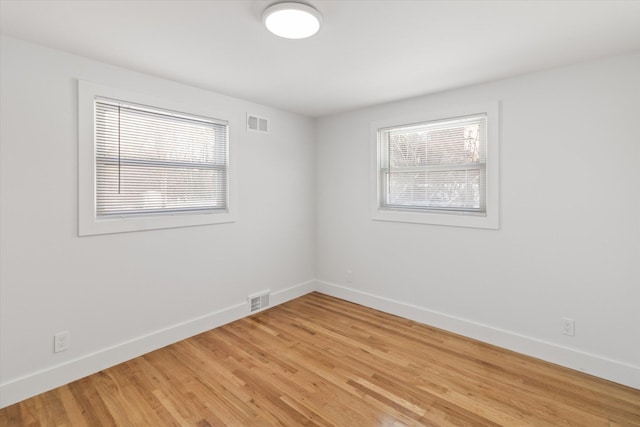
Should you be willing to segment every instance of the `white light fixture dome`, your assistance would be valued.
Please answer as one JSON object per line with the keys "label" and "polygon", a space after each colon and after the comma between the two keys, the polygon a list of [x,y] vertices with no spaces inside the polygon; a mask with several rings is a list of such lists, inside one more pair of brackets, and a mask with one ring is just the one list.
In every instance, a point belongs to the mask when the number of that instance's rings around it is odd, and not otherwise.
{"label": "white light fixture dome", "polygon": [[322,16],[317,10],[309,5],[295,2],[284,2],[275,4],[267,8],[263,14],[263,22],[269,31],[281,37],[291,39],[301,39],[310,37],[319,31],[322,20]]}

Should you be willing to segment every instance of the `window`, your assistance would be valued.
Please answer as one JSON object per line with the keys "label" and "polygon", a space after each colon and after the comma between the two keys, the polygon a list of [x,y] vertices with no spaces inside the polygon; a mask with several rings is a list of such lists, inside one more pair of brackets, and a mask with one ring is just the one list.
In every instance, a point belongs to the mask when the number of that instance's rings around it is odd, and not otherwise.
{"label": "window", "polygon": [[416,121],[397,122],[390,125],[378,123],[373,125],[372,135],[375,131],[375,172],[374,219],[489,228],[497,228],[497,128],[493,122],[497,120],[496,107],[477,110],[468,109],[455,111],[463,114]]}
{"label": "window", "polygon": [[80,235],[228,222],[232,220],[229,215],[229,122],[198,114],[182,112],[159,105],[160,101],[140,103],[140,96],[112,93],[115,91],[80,81],[80,159],[81,165],[80,184]]}
{"label": "window", "polygon": [[435,210],[480,213],[485,212],[486,123],[486,114],[475,116],[451,119],[383,129],[378,130],[380,157],[381,206],[386,208]]}
{"label": "window", "polygon": [[226,210],[226,160],[228,125],[223,122],[127,104],[120,101],[98,98],[95,102],[96,188],[96,215],[98,219],[116,216],[141,215]]}

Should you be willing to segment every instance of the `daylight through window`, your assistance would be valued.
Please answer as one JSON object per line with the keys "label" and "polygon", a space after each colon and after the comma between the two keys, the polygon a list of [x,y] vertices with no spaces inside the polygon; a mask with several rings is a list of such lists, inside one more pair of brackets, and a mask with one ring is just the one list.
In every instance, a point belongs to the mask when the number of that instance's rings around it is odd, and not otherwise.
{"label": "daylight through window", "polygon": [[481,214],[486,212],[486,125],[487,119],[485,114],[408,125],[378,129],[378,151],[380,207],[384,209],[424,210],[445,212],[449,211]]}
{"label": "daylight through window", "polygon": [[147,216],[165,214],[227,211],[228,123],[221,121],[99,98],[95,102],[95,129],[96,219],[129,216]]}

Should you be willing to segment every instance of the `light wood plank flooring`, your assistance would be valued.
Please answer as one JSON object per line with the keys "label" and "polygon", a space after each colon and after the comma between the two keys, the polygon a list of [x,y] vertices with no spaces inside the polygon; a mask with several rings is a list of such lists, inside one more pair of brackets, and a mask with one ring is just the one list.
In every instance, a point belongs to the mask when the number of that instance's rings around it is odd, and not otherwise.
{"label": "light wood plank flooring", "polygon": [[314,293],[164,348],[1,410],[0,426],[299,426],[486,426],[640,426],[640,391],[603,380],[321,294]]}

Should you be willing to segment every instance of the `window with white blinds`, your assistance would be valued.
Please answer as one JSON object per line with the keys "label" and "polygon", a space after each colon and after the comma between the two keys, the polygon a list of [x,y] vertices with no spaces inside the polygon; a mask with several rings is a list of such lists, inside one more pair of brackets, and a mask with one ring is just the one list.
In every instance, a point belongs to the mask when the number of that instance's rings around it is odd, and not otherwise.
{"label": "window with white blinds", "polygon": [[493,229],[499,229],[499,139],[500,101],[492,101],[469,105],[432,105],[419,115],[371,122],[371,200],[372,218],[376,220]]}
{"label": "window with white blinds", "polygon": [[95,98],[95,214],[98,220],[116,217],[213,212],[227,210],[228,124],[223,121],[196,116],[104,98]]}
{"label": "window with white blinds", "polygon": [[161,91],[153,95],[125,90],[85,81],[78,81],[78,235],[83,236],[236,222],[235,170],[232,158],[233,142],[230,136],[231,123],[224,118],[226,113],[215,103],[192,97],[187,92],[182,96],[162,97]]}
{"label": "window with white blinds", "polygon": [[486,113],[471,116],[378,129],[380,201],[382,208],[393,209],[408,209],[478,213],[486,213]]}

